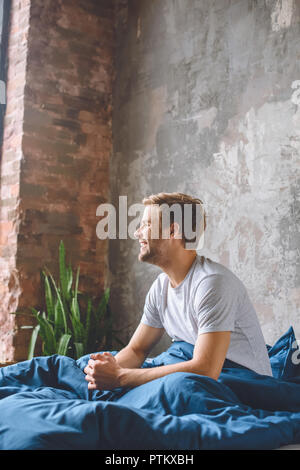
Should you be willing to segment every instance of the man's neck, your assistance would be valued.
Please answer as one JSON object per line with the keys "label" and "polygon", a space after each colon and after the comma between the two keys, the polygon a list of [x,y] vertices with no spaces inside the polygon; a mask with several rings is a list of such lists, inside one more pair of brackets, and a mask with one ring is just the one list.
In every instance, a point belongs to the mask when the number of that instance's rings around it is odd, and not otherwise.
{"label": "man's neck", "polygon": [[172,288],[176,287],[184,280],[192,265],[195,260],[197,255],[196,251],[192,250],[186,250],[182,253],[179,253],[166,262],[164,265],[160,266],[163,271],[167,274]]}

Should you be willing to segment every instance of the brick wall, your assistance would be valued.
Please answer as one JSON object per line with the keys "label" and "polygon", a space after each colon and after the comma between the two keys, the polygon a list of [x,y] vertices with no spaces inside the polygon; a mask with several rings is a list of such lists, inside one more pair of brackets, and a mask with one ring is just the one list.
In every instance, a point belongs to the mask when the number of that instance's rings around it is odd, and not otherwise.
{"label": "brick wall", "polygon": [[46,265],[57,277],[58,246],[60,239],[64,240],[68,258],[75,269],[79,263],[81,270],[81,289],[94,294],[100,294],[107,282],[107,242],[96,239],[96,207],[109,198],[109,181],[108,174],[112,143],[111,126],[114,38],[113,15],[113,2],[101,0],[67,0],[55,2],[51,0],[13,0],[8,56],[9,60],[7,98],[1,173],[1,229],[0,320],[1,334],[0,361],[21,360],[26,358],[30,331],[19,328],[28,322],[27,318],[11,316],[9,312],[40,304],[42,300],[42,289],[40,283],[40,269]]}
{"label": "brick wall", "polygon": [[10,23],[10,30],[8,48],[9,63],[7,81],[7,102],[4,126],[1,166],[1,196],[0,219],[0,327],[1,334],[0,349],[0,361],[8,361],[14,359],[14,340],[17,334],[15,322],[15,317],[8,313],[18,308],[21,291],[19,275],[17,267],[17,244],[20,225],[20,201],[19,197],[20,187],[20,171],[21,161],[23,157],[22,148],[23,119],[24,115],[24,96],[26,73],[26,61],[28,46],[28,38],[30,1],[13,0],[12,5]]}

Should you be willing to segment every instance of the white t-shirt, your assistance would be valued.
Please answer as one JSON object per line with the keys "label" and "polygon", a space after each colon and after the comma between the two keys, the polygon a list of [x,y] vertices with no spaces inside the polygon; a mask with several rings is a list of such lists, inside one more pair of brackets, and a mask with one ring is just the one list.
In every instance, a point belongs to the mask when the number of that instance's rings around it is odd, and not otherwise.
{"label": "white t-shirt", "polygon": [[198,336],[203,333],[221,331],[231,331],[231,339],[226,358],[261,374],[272,376],[270,363],[264,339],[255,310],[250,300],[244,284],[226,267],[203,256],[197,256],[185,278],[176,288],[172,287],[168,277],[164,272],[159,275],[153,283],[146,297],[141,323],[158,328],[164,328],[168,335],[175,341],[185,341],[194,345]]}

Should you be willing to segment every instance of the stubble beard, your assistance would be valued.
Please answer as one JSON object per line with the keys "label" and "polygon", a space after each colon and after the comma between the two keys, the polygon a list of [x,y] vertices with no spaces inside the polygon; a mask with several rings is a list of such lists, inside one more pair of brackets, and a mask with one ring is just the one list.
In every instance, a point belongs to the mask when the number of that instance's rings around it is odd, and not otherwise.
{"label": "stubble beard", "polygon": [[142,250],[139,254],[139,261],[144,262],[151,263],[149,264],[159,265],[162,259],[162,253],[161,249],[159,245],[155,246],[151,246],[151,248],[149,244],[147,245],[146,246],[146,251],[145,249],[143,253]]}

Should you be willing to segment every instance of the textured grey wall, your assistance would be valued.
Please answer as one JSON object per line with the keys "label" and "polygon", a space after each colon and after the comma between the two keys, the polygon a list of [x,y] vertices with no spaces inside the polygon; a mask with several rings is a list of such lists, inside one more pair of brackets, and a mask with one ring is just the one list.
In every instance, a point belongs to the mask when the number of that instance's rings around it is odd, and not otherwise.
{"label": "textured grey wall", "polygon": [[[229,267],[245,284],[257,311],[266,341],[272,344],[292,323],[300,340],[300,229],[300,157],[300,81],[300,33],[300,2],[295,0],[236,1],[222,0],[215,2],[208,0],[130,0],[128,5],[122,0],[117,1],[117,32],[116,79],[114,93],[113,137],[114,147],[111,168],[111,201],[116,203],[119,195],[128,195],[129,203],[140,202],[143,196],[160,191],[177,191],[189,193],[204,200],[208,216],[208,225],[203,254]],[[139,321],[147,291],[160,270],[137,261],[138,243],[130,239],[110,241],[113,308],[121,327],[131,322],[131,327],[123,331],[123,339],[128,340]],[[169,343],[166,339],[155,351],[159,351]]]}

